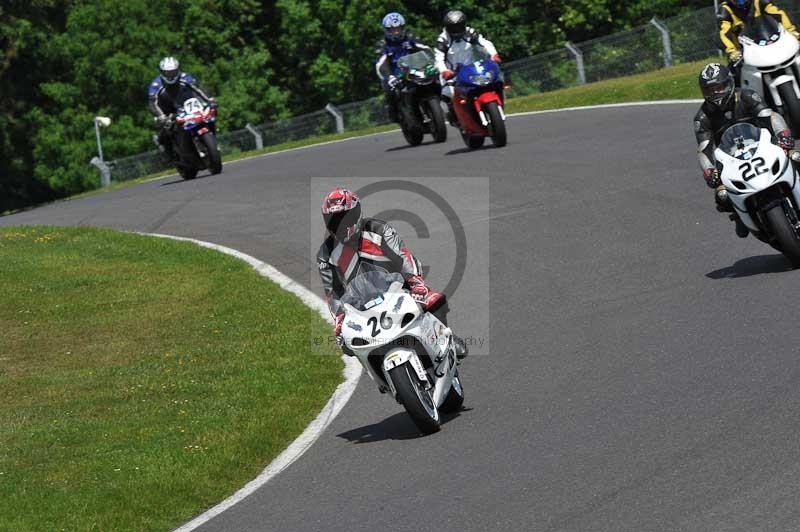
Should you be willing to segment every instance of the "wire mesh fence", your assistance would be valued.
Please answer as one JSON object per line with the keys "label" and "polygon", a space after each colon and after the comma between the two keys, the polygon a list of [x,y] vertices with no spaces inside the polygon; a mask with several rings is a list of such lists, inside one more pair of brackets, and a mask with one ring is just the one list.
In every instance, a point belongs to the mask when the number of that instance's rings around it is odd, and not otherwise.
{"label": "wire mesh fence", "polygon": [[[575,54],[565,48],[506,63],[502,66],[506,81],[513,86],[508,96],[519,96],[571,87],[584,82],[592,82],[661,69],[668,63],[677,64],[699,60],[719,54],[721,45],[717,30],[717,19],[713,7],[661,20],[669,35],[670,49],[666,48],[662,33],[653,23],[619,33],[575,44],[582,61],[582,70]],[[338,132],[336,121],[332,114],[324,110],[253,126],[264,148],[290,141],[304,139]],[[344,104],[335,107],[342,115],[344,130],[356,130],[387,124],[389,120],[384,109],[383,96]],[[170,169],[170,164],[161,153],[154,151],[115,160],[112,164],[112,180],[121,181]],[[223,155],[257,149],[256,135],[246,129],[220,133],[219,144]],[[800,0],[790,0],[778,2],[796,17],[800,10]]]}

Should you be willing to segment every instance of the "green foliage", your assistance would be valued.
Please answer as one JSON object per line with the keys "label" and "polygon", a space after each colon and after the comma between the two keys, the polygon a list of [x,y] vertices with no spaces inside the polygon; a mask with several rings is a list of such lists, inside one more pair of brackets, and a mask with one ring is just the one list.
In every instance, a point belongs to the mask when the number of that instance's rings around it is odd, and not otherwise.
{"label": "green foliage", "polygon": [[[414,1],[340,0],[127,0],[7,0],[0,4],[0,156],[0,211],[98,186],[97,170],[87,163],[97,152],[92,120],[97,114],[111,117],[112,126],[101,131],[106,159],[117,159],[152,148],[153,121],[146,107],[146,86],[157,74],[158,59],[173,54],[220,103],[219,128],[223,132],[321,109],[329,102],[344,103],[382,94],[374,74],[375,43],[382,38],[381,18],[392,9],[404,13],[409,27],[423,43],[434,44],[444,13],[453,7],[449,0]],[[609,0],[545,0],[535,3],[516,0],[465,0],[458,6],[469,16],[469,23],[493,41],[507,61],[562,47],[566,39],[577,42],[646,23],[654,15],[662,17],[707,6],[707,1],[643,0],[616,3]],[[557,62],[533,77],[519,77],[520,90],[545,90],[574,84],[574,72],[567,63]],[[641,62],[614,49],[597,49],[604,72],[615,65]],[[308,129],[327,133],[329,121],[320,120]],[[353,117],[353,123],[368,123],[367,116]]]}

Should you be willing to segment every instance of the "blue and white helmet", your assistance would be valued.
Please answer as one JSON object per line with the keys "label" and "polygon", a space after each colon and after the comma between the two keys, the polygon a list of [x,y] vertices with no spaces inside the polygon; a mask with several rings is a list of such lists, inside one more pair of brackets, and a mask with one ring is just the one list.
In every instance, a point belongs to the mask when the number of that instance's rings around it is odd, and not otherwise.
{"label": "blue and white helmet", "polygon": [[180,79],[181,74],[179,61],[175,58],[170,56],[162,59],[159,64],[160,76],[164,84],[172,85]]}
{"label": "blue and white helmet", "polygon": [[405,20],[403,16],[396,12],[387,13],[381,22],[385,32],[385,37],[387,41],[398,42],[402,41],[405,35],[404,25],[405,27]]}

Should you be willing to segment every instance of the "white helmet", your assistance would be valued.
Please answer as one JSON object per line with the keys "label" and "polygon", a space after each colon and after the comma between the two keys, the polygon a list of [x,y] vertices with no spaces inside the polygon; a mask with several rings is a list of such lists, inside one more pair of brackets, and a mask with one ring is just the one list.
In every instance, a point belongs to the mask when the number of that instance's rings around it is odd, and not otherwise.
{"label": "white helmet", "polygon": [[163,82],[170,85],[178,81],[181,74],[179,61],[175,58],[170,56],[162,59],[159,64],[160,76]]}

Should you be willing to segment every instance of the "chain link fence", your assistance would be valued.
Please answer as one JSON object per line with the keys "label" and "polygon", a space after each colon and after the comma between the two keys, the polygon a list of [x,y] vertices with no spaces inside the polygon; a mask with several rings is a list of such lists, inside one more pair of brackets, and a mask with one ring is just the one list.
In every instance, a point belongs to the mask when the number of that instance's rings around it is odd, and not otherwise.
{"label": "chain link fence", "polygon": [[[512,87],[509,93],[511,97],[556,90],[612,78],[657,70],[667,65],[691,62],[720,54],[721,43],[718,36],[716,15],[712,7],[658,21],[654,19],[650,24],[612,35],[574,44],[572,50],[565,48],[506,63],[502,66],[506,80]],[[244,129],[220,133],[218,140],[223,156],[302,139],[344,131],[350,131],[388,124],[382,96],[336,106],[333,110],[341,114],[341,128],[337,128],[335,113],[323,110],[254,126],[252,130]],[[171,166],[163,155],[155,151],[118,159],[111,163],[112,181],[122,181],[167,170]],[[797,20],[800,13],[800,0],[778,1]],[[667,40],[658,25],[668,33]]]}

